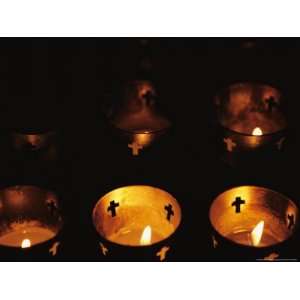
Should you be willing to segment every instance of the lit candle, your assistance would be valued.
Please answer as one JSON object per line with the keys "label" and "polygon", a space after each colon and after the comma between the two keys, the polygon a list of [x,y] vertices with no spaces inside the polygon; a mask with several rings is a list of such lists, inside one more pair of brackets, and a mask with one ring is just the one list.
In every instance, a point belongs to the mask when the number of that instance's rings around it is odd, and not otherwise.
{"label": "lit candle", "polygon": [[103,196],[97,203],[93,212],[93,222],[98,233],[106,240],[124,246],[149,246],[165,240],[175,232],[180,223],[181,217],[181,211],[176,199],[166,192],[160,189],[149,186],[136,185],[118,188]]}
{"label": "lit candle", "polygon": [[258,127],[257,127],[253,130],[252,135],[256,136],[260,136],[264,134],[263,133],[262,130]]}
{"label": "lit candle", "polygon": [[149,225],[144,228],[137,228],[133,227],[133,228],[128,227],[120,229],[119,231],[115,233],[108,237],[109,240],[113,240],[116,243],[125,245],[130,244],[145,246],[146,245],[151,245],[153,241],[158,241],[163,239],[163,235],[162,237],[158,232],[154,231],[154,233]]}
{"label": "lit candle", "polygon": [[249,147],[250,148],[256,148],[260,146],[263,142],[263,132],[260,127],[255,127],[253,130],[251,135],[245,137],[245,142]]}
{"label": "lit candle", "polygon": [[241,186],[227,191],[218,196],[211,205],[210,212],[210,221],[215,231],[221,236],[237,244],[259,248],[272,246],[280,243],[288,239],[293,234],[298,217],[298,208],[293,202],[281,194],[265,188],[252,186]]}
{"label": "lit candle", "polygon": [[158,111],[156,105],[156,92],[153,85],[150,81],[138,80],[129,83],[126,87],[125,97],[115,109],[111,115],[111,122],[123,139],[126,139],[128,143],[128,147],[132,149],[132,155],[139,155],[140,151],[148,146],[156,139],[166,132],[170,128],[171,124],[169,120]]}
{"label": "lit candle", "polygon": [[0,245],[4,246],[15,247],[27,248],[46,241],[51,239],[56,236],[56,232],[48,228],[42,227],[42,224],[38,224],[37,222],[25,222],[23,223],[11,225],[11,230],[5,233],[0,236]]}
{"label": "lit candle", "polygon": [[279,243],[281,241],[275,237],[274,234],[273,234],[264,230],[264,221],[260,221],[254,228],[251,232],[250,228],[249,230],[242,230],[234,231],[225,237],[231,240],[232,240],[236,243],[249,246],[258,247],[263,247]]}
{"label": "lit candle", "polygon": [[57,235],[62,226],[62,219],[58,209],[58,199],[54,193],[44,190],[34,186],[11,186],[0,191],[0,246],[20,248],[29,248],[52,239]]}
{"label": "lit candle", "polygon": [[142,245],[146,245],[151,244],[152,235],[152,231],[151,226],[148,225],[148,226],[144,228],[146,229],[144,229],[140,239],[140,244]]}
{"label": "lit candle", "polygon": [[271,157],[270,153],[281,151],[285,143],[287,125],[287,121],[281,104],[283,100],[279,91],[275,88],[268,85],[248,82],[231,84],[224,90],[219,93],[215,98],[216,109],[218,121],[221,127],[220,134],[221,136],[219,142],[222,142],[223,160],[233,165],[250,162],[253,158],[257,160],[260,156],[264,162],[266,156]]}

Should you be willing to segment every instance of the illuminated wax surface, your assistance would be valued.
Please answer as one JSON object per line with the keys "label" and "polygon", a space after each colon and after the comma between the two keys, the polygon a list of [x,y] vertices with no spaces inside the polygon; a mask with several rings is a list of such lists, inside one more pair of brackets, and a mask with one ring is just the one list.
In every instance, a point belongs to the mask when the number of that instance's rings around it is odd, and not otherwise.
{"label": "illuminated wax surface", "polygon": [[[0,245],[12,247],[22,247],[22,243],[26,240],[30,240],[30,246],[45,242],[46,241],[51,239],[56,236],[56,232],[48,228],[38,225],[38,222],[27,222],[11,226],[12,229],[6,233],[0,236]],[[31,223],[37,223],[34,225]]]}

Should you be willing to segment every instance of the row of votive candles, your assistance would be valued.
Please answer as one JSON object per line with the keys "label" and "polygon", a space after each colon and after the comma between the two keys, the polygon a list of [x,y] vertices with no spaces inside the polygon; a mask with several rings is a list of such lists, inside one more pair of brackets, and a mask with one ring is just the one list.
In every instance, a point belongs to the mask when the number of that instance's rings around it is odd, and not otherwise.
{"label": "row of votive candles", "polygon": [[[251,82],[234,83],[218,93],[214,100],[217,120],[224,130],[221,141],[224,147],[229,153],[246,152],[263,148],[267,146],[278,150],[282,149],[286,139],[285,131],[288,124],[284,109],[284,99],[279,90],[269,85]],[[139,155],[141,152],[171,127],[172,123],[157,110],[156,103],[156,90],[151,82],[140,80],[127,85],[128,90],[125,94],[124,99],[119,101],[119,105],[108,119],[114,128],[118,129],[119,136],[125,141],[129,151],[135,156]],[[50,132],[12,133],[13,146],[18,149],[37,150],[48,147],[51,143],[55,136],[55,132]]]}
{"label": "row of votive candles", "polygon": [[[166,240],[174,235],[181,224],[182,214],[180,206],[176,199],[169,193],[155,187],[140,185],[133,185],[118,188],[104,195],[95,205],[92,216],[96,231],[103,240],[126,247],[146,247]],[[283,195],[265,188],[252,186],[241,186],[226,191],[220,195],[212,202],[209,213],[209,218],[213,229],[220,235],[236,244],[254,247],[268,247],[284,241],[293,235],[298,219],[298,209],[294,202]],[[59,209],[59,200],[55,193],[33,186],[12,186],[0,191],[0,246],[25,248],[32,247],[54,238],[63,227],[63,219]]]}

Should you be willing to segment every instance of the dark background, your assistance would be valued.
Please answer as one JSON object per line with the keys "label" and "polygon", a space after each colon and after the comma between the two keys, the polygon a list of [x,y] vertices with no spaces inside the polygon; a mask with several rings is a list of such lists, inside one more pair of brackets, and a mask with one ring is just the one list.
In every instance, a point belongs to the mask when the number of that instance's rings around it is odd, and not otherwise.
{"label": "dark background", "polygon": [[[33,166],[23,161],[10,159],[10,153],[2,153],[1,179],[6,184],[15,181],[43,183],[59,190],[62,195],[66,224],[64,232],[66,246],[63,253],[57,260],[72,261],[100,260],[97,237],[91,221],[92,208],[100,197],[116,187],[132,184],[148,184],[162,188],[174,195],[182,207],[182,225],[176,245],[177,254],[171,260],[184,261],[213,261],[218,259],[212,248],[208,216],[208,210],[213,198],[228,188],[243,184],[260,185],[283,193],[299,204],[300,190],[298,179],[299,163],[299,126],[298,118],[300,50],[300,40],[283,38],[270,39],[240,38],[36,38],[0,38],[0,125],[4,135],[15,129],[56,129],[59,134],[60,160],[51,170],[41,166]],[[232,82],[245,80],[263,81],[281,89],[288,103],[289,135],[289,144],[279,161],[252,169],[232,169],[221,161],[216,149],[217,129],[212,102],[213,97],[218,90]],[[140,78],[146,74],[154,82],[159,94],[159,104],[173,122],[173,128],[171,132],[137,157],[133,157],[110,133],[109,126],[104,113],[106,107],[117,102],[127,81]],[[299,247],[298,258],[300,254],[299,243],[294,243],[291,248]],[[236,260],[228,254],[227,260]],[[127,258],[115,258],[123,261]]]}

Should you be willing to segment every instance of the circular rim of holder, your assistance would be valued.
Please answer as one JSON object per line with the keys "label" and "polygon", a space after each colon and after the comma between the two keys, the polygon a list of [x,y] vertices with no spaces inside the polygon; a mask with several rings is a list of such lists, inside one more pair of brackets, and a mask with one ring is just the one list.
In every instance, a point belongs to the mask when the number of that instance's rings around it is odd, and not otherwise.
{"label": "circular rim of holder", "polygon": [[[172,238],[176,233],[182,226],[182,210],[180,205],[177,200],[173,195],[166,191],[160,188],[148,185],[138,184],[133,184],[131,185],[121,186],[113,189],[106,193],[101,196],[98,199],[94,206],[92,210],[92,221],[94,229],[98,235],[107,242],[116,245],[120,247],[130,247],[138,249],[139,248],[149,248],[157,245],[162,244],[166,241]],[[180,219],[178,225],[174,229],[174,230],[170,235],[163,239],[148,245],[126,245],[117,243],[114,241],[108,239],[100,233],[98,232],[94,222],[94,217],[96,209],[101,200],[105,197],[110,193],[115,191],[119,189],[130,187],[136,187],[136,186],[140,187],[144,187],[157,189],[162,191],[172,197],[176,202],[178,206],[180,213]]]}

